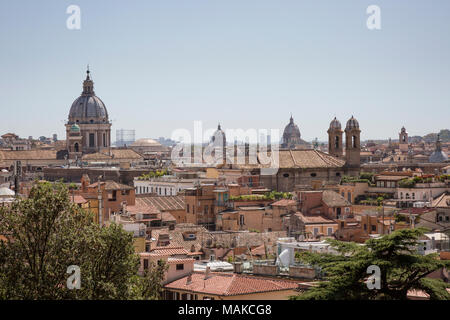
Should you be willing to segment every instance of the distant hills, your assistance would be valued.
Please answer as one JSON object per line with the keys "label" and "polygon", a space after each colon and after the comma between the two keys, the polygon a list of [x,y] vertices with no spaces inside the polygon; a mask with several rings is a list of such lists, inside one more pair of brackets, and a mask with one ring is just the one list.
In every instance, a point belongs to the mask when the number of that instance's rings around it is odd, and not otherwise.
{"label": "distant hills", "polygon": [[[448,129],[443,129],[439,131],[440,139],[444,142],[450,142],[450,130]],[[431,133],[424,136],[423,135],[423,139],[427,142],[435,142],[437,138],[437,133]]]}

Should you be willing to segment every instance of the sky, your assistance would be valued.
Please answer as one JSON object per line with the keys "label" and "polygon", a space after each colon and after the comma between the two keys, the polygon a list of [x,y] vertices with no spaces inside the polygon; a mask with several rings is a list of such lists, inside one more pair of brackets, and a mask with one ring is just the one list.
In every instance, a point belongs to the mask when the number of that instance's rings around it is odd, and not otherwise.
{"label": "sky", "polygon": [[[182,128],[193,131],[194,121],[202,121],[204,128],[214,128],[220,121],[222,128],[243,129],[283,129],[292,114],[304,140],[326,140],[329,123],[335,116],[344,124],[353,115],[360,123],[361,139],[396,139],[401,127],[405,126],[410,135],[422,135],[450,127],[450,0],[370,0],[136,0],[124,1],[102,0],[78,0],[12,1],[0,0],[0,133],[13,132],[23,137],[51,136],[55,132],[61,140],[65,138],[65,124],[72,103],[81,93],[86,67],[89,63],[96,93],[106,105],[112,125],[113,142],[116,129],[136,129],[136,138],[171,137],[174,130]],[[381,30],[369,30],[365,24],[368,17],[366,10],[369,5],[379,5],[381,12]],[[69,30],[66,25],[68,5],[79,5],[81,12],[81,30]]]}

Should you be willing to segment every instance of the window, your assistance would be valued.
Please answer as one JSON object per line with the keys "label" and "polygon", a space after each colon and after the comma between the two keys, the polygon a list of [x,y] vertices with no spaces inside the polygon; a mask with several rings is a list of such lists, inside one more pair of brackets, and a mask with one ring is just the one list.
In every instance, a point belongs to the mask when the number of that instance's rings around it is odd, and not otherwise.
{"label": "window", "polygon": [[364,230],[367,230],[367,226],[368,225],[364,224]]}
{"label": "window", "polygon": [[314,228],[313,233],[315,237],[319,232],[319,228]]}
{"label": "window", "polygon": [[377,228],[376,229],[376,225],[372,225],[371,228],[371,230],[375,232]]}
{"label": "window", "polygon": [[143,266],[144,270],[147,270],[149,266],[149,262],[148,259],[144,259],[143,262]]}
{"label": "window", "polygon": [[316,177],[318,175],[315,173],[311,173],[311,177]]}
{"label": "window", "polygon": [[103,146],[106,147],[107,146],[106,141],[106,135],[107,134],[103,133]]}
{"label": "window", "polygon": [[330,237],[332,235],[333,231],[334,230],[330,227],[328,227],[327,229],[327,233]]}
{"label": "window", "polygon": [[339,147],[339,136],[335,136],[335,148],[338,149]]}
{"label": "window", "polygon": [[342,173],[338,172],[336,174],[337,177],[341,176],[341,174]]}
{"label": "window", "polygon": [[184,264],[176,264],[176,270],[184,270]]}
{"label": "window", "polygon": [[189,204],[187,204],[186,211],[188,214],[189,212]]}
{"label": "window", "polygon": [[95,137],[94,133],[89,133],[89,147],[95,147]]}
{"label": "window", "polygon": [[244,215],[240,215],[239,217],[240,221],[240,225],[244,225],[245,223],[244,219]]}
{"label": "window", "polygon": [[284,179],[285,178],[288,178],[290,176],[288,175],[290,174],[287,173],[283,174]]}
{"label": "window", "polygon": [[77,152],[79,152],[79,144],[77,143],[75,143],[74,147],[74,151]]}

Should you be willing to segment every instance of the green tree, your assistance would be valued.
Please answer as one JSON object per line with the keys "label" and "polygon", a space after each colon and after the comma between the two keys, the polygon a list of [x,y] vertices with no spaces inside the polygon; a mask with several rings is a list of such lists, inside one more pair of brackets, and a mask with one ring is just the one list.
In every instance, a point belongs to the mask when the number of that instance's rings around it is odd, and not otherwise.
{"label": "green tree", "polygon": [[[417,241],[424,231],[423,229],[403,229],[377,239],[370,239],[363,245],[350,242],[342,242],[334,240],[329,240],[332,246],[339,254],[321,254],[305,252],[297,254],[297,258],[303,262],[320,267],[325,275],[323,280],[318,285],[300,295],[291,297],[291,299],[308,300],[334,300],[371,299],[402,300],[407,299],[407,292],[412,289],[422,290],[429,294],[431,299],[450,299],[450,295],[445,289],[450,286],[441,280],[428,278],[426,276],[438,269],[449,266],[449,262],[439,260],[436,254],[420,255],[416,253]],[[368,278],[367,269],[370,265],[376,265],[380,267],[381,273],[381,288],[369,290],[365,282]]]}
{"label": "green tree", "polygon": [[[0,233],[7,241],[0,241],[0,299],[140,299],[152,296],[142,290],[142,281],[149,279],[160,283],[163,277],[158,271],[151,270],[152,276],[145,278],[138,277],[139,258],[134,251],[132,235],[123,230],[121,226],[114,224],[103,228],[93,223],[92,215],[70,202],[67,187],[60,183],[54,184],[46,183],[36,183],[27,199],[18,199],[10,206],[0,207]],[[67,279],[70,275],[66,273],[69,265],[78,265],[81,271],[81,289],[68,290],[66,286]]]}

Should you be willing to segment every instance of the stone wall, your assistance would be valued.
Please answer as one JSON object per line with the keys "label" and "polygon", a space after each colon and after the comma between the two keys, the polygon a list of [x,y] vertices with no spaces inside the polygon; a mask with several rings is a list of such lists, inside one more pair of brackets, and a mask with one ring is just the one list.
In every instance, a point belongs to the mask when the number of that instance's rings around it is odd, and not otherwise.
{"label": "stone wall", "polygon": [[290,266],[289,269],[289,275],[292,277],[300,278],[305,279],[313,279],[317,276],[316,275],[315,269],[306,267],[294,266]]}
{"label": "stone wall", "polygon": [[270,275],[274,276],[277,275],[277,271],[278,269],[276,265],[263,265],[253,264],[253,274],[258,275]]}

